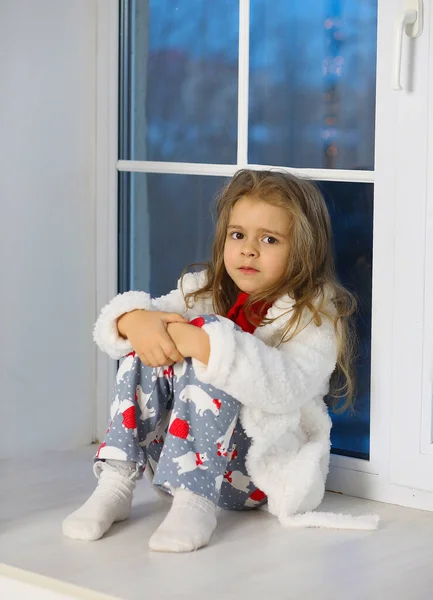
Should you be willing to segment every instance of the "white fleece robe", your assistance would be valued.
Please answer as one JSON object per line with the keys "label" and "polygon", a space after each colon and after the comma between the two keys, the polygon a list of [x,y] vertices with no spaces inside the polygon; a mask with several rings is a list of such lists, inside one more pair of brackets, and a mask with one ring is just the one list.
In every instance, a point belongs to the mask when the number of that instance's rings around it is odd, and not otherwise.
{"label": "white fleece robe", "polygon": [[[322,502],[329,465],[331,421],[323,398],[329,390],[329,381],[337,360],[337,342],[333,324],[330,319],[324,318],[320,327],[311,322],[291,340],[279,345],[282,330],[287,323],[294,300],[286,294],[275,302],[267,312],[267,318],[278,318],[275,322],[257,328],[253,334],[234,330],[231,321],[206,324],[202,327],[210,337],[210,354],[207,366],[197,360],[193,360],[197,378],[231,395],[241,403],[241,423],[252,441],[247,458],[247,467],[252,480],[268,496],[268,508],[285,526],[320,526],[340,528],[373,529],[377,527],[377,517],[353,517],[328,513],[310,513]],[[214,312],[211,300],[199,299],[191,309],[186,306],[179,282],[177,289],[162,297],[152,298],[147,292],[131,291],[120,294],[102,309],[94,329],[94,338],[100,349],[115,359],[120,359],[133,349],[128,341],[120,337],[117,328],[117,317],[135,309],[155,310],[180,313],[189,319]],[[200,289],[205,281],[206,272],[186,274],[183,281],[184,294]]]}

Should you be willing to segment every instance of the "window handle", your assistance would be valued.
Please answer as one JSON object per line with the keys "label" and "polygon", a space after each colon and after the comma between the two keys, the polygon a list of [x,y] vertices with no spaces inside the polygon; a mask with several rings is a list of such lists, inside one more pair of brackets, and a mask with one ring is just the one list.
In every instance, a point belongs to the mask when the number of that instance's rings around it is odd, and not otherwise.
{"label": "window handle", "polygon": [[393,75],[393,90],[403,90],[400,81],[402,56],[403,36],[404,31],[408,37],[415,38],[421,35],[423,27],[423,0],[405,0],[405,9],[402,15],[398,18],[395,42],[395,57]]}

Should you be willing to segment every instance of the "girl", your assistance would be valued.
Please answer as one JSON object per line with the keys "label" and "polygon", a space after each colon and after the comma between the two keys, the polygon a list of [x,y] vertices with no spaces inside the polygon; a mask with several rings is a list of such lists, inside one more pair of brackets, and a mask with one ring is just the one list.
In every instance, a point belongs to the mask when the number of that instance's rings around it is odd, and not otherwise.
{"label": "girl", "polygon": [[168,515],[148,543],[153,551],[187,552],[207,545],[216,526],[216,508],[241,509],[264,506],[285,525],[345,527],[374,530],[378,518],[311,513],[323,499],[329,460],[331,422],[323,398],[329,392],[336,397],[346,396],[345,408],[352,402],[353,386],[351,367],[353,297],[337,282],[332,253],[330,220],[323,197],[312,183],[282,172],[239,170],[221,193],[217,205],[217,222],[212,259],[203,272],[183,274],[175,291],[154,300],[147,293],[132,291],[118,295],[103,309],[95,325],[94,338],[101,349],[116,359],[127,356],[119,368],[112,408],[112,421],[95,458],[94,470],[99,484],[89,500],[63,522],[63,533],[70,538],[92,540],[102,537],[114,522],[128,518],[135,483],[145,470],[158,488],[174,496]]}

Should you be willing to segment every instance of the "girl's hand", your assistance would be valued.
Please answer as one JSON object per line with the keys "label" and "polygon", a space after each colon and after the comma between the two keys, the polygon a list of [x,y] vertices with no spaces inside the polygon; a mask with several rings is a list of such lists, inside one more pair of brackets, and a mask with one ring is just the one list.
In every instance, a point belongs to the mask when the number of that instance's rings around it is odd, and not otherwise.
{"label": "girl's hand", "polygon": [[167,330],[168,323],[189,323],[181,314],[156,311],[136,310],[123,315],[118,319],[117,324],[120,335],[128,339],[131,345],[143,364],[150,367],[167,366],[180,361],[184,358],[178,350]]}
{"label": "girl's hand", "polygon": [[184,357],[192,357],[207,365],[209,360],[210,350],[209,335],[202,329],[193,325],[177,322],[173,322],[168,325],[167,330],[179,351]]}

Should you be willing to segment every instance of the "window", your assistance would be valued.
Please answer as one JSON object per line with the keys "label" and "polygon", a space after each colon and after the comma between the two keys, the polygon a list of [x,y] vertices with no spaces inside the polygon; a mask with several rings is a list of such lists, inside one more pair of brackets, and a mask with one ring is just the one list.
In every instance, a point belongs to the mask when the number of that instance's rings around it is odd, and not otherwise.
{"label": "window", "polygon": [[[170,52],[180,39],[169,32],[170,8],[184,18],[192,3],[98,0],[97,221],[97,307],[105,305],[119,287],[144,287],[156,293],[172,287],[181,267],[204,256],[212,229],[211,198],[222,182],[242,165],[286,167],[321,184],[333,217],[338,268],[343,281],[357,290],[362,302],[358,325],[362,340],[358,368],[361,387],[357,418],[345,421],[334,417],[333,451],[327,489],[359,496],[433,511],[433,400],[431,392],[433,349],[433,288],[431,274],[433,175],[431,168],[432,115],[433,13],[425,2],[421,36],[412,40],[403,34],[401,69],[402,90],[394,91],[397,55],[395,47],[396,23],[402,22],[404,9],[392,0],[377,0],[377,54],[376,58],[376,5],[369,0],[317,2],[308,13],[309,25],[301,17],[303,2],[272,3],[244,0],[217,3],[225,9],[215,13],[210,2],[195,0],[193,19],[201,22],[181,25],[195,49],[176,76],[190,83],[177,85],[181,93],[195,95],[195,114],[189,114],[189,129],[181,129],[186,116],[176,119],[190,104],[173,96],[170,121],[165,130],[147,135],[150,122],[159,126],[148,109],[149,32],[158,17],[162,40],[171,39]],[[98,353],[97,431],[101,437],[105,430],[115,363]],[[225,116],[224,135],[218,136],[202,115],[215,114],[218,104],[209,112],[209,73],[224,82],[236,71],[233,83],[211,88],[226,95],[220,109]],[[168,265],[158,269],[152,251],[162,246],[165,258],[170,253],[168,231],[180,214],[177,204],[196,208],[176,229],[182,240]],[[345,60],[326,60],[315,41],[319,22],[324,24],[323,41],[334,31],[334,39],[346,42],[329,54]],[[323,68],[322,111],[317,95],[313,102],[308,71],[316,57]],[[276,97],[278,69],[282,80],[292,77],[289,88]],[[162,160],[157,141],[162,131],[168,158]],[[287,53],[293,38],[302,68]],[[168,70],[160,81],[153,73],[158,85],[166,85],[172,76]],[[177,151],[188,137],[189,153]],[[305,85],[305,93],[294,92],[295,85]],[[206,14],[212,15],[212,26],[206,26]],[[167,223],[164,230],[161,219],[162,209]],[[276,115],[285,115],[280,128]],[[343,107],[342,96],[351,100]],[[211,42],[217,28],[218,40]],[[329,21],[329,9],[336,18]],[[192,153],[201,148],[198,159]],[[117,259],[120,267],[117,286]]]}
{"label": "window", "polygon": [[119,284],[121,291],[132,288],[149,290],[154,296],[169,292],[186,265],[208,259],[214,224],[211,201],[226,179],[247,158],[249,165],[295,168],[318,181],[328,202],[333,224],[337,265],[340,278],[361,300],[357,325],[360,341],[356,414],[335,415],[332,439],[334,453],[369,459],[371,308],[373,233],[373,193],[376,27],[377,13],[376,0],[272,2],[253,0],[248,2],[189,0],[174,3],[167,0],[125,1],[120,3],[120,124],[119,149],[123,172],[119,174],[120,222]]}

